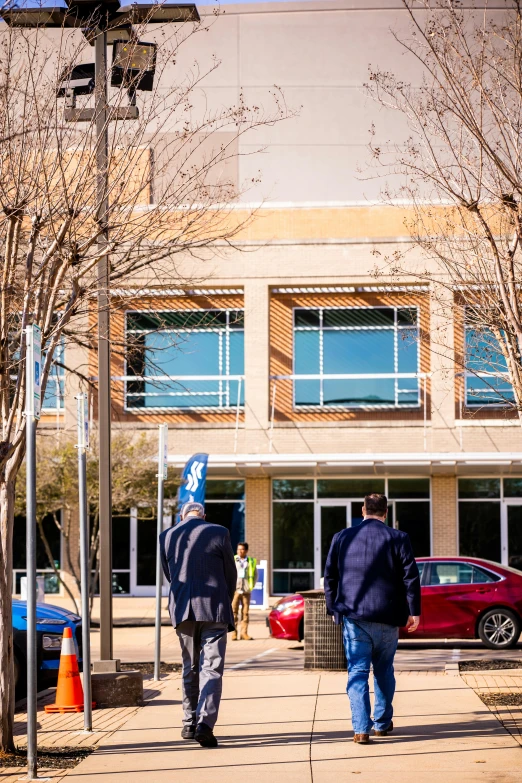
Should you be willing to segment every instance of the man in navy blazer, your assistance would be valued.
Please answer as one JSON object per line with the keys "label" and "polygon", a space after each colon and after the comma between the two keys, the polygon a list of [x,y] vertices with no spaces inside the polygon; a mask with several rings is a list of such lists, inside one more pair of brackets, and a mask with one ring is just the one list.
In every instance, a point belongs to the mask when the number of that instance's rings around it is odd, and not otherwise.
{"label": "man in navy blazer", "polygon": [[182,738],[196,740],[204,747],[217,747],[217,742],[213,730],[217,720],[222,690],[222,680],[228,631],[235,629],[231,601],[236,588],[237,572],[228,530],[222,526],[206,522],[203,504],[188,501],[181,509],[181,522],[160,534],[160,557],[165,576],[170,585],[169,598],[169,612],[180,643],[182,653],[183,721]]}
{"label": "man in navy blazer", "polygon": [[[404,532],[390,528],[385,524],[388,508],[386,495],[372,494],[365,497],[363,509],[363,522],[358,526],[342,530],[333,537],[325,568],[324,583],[327,610],[343,627],[343,639],[349,671],[347,691],[350,701],[355,743],[368,744],[372,725],[377,736],[386,736],[393,728],[393,700],[395,683],[393,662],[398,640],[399,627],[405,626],[412,633],[418,628],[421,610],[420,579],[409,536]],[[373,665],[375,697],[374,717],[372,722],[368,683],[371,664]]]}

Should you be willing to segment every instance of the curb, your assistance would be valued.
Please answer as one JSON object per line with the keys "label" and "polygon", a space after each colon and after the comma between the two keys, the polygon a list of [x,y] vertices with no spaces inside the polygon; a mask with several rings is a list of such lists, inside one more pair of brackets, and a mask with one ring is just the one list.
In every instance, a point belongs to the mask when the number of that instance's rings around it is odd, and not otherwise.
{"label": "curb", "polygon": [[460,676],[460,668],[458,662],[447,662],[445,665],[445,674],[451,676]]}

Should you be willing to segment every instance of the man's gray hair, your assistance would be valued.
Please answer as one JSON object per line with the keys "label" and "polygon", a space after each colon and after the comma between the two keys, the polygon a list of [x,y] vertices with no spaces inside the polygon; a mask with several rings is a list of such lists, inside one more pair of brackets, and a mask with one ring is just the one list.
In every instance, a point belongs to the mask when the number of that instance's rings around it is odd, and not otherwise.
{"label": "man's gray hair", "polygon": [[205,509],[203,504],[196,502],[187,502],[182,506],[180,514],[182,520],[186,519],[189,516],[200,517],[204,517],[205,513]]}

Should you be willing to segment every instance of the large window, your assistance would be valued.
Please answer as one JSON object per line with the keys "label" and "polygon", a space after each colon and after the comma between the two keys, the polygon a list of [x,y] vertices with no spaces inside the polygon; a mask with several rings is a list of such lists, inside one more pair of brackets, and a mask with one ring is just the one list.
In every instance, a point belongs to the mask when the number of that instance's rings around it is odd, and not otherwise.
{"label": "large window", "polygon": [[506,361],[499,348],[498,342],[490,330],[467,325],[466,330],[465,389],[466,407],[499,406],[509,405],[514,399]]}
{"label": "large window", "polygon": [[[21,578],[26,576],[26,520],[25,516],[16,515],[14,520],[13,539],[13,593],[19,595],[21,588]],[[37,575],[44,577],[44,585],[45,593],[56,594],[60,592],[60,583],[52,567],[38,525],[36,540],[36,559]],[[52,514],[47,514],[42,521],[42,530],[47,542],[56,568],[60,570],[61,552],[61,533]]]}
{"label": "large window", "polygon": [[512,477],[510,478],[460,478],[458,484],[459,506],[459,553],[464,556],[472,556],[500,562],[522,571],[522,478]]}
{"label": "large window", "polygon": [[126,317],[126,334],[127,346],[125,396],[126,408],[130,410],[199,409],[231,409],[244,404],[244,319],[242,310],[199,310],[195,311],[127,312]]}
{"label": "large window", "polygon": [[294,308],[294,403],[296,407],[308,406],[353,408],[366,407],[416,407],[420,405],[418,332],[418,308],[380,307],[353,307],[349,308]]}
{"label": "large window", "polygon": [[409,534],[416,557],[431,555],[430,494],[430,478],[403,478],[391,479],[368,477],[369,478],[274,479],[272,483],[273,508],[272,512],[273,590],[274,594],[285,594],[319,587],[332,537],[344,527],[361,525],[363,499],[365,495],[374,492],[387,494],[389,502],[388,524]]}
{"label": "large window", "polygon": [[[229,530],[233,549],[236,553],[237,544],[245,539],[245,480],[229,480],[207,479],[206,485],[205,508],[208,521],[224,526]],[[252,551],[252,556],[256,558],[256,553]]]}

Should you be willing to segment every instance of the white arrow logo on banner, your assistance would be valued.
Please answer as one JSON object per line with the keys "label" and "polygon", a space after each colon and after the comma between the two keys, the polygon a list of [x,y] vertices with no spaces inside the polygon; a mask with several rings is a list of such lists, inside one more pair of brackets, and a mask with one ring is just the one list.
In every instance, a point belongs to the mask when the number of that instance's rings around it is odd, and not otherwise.
{"label": "white arrow logo on banner", "polygon": [[190,469],[190,474],[187,480],[186,489],[190,492],[198,490],[199,482],[202,478],[202,470],[204,466],[204,463],[198,461],[194,461]]}

